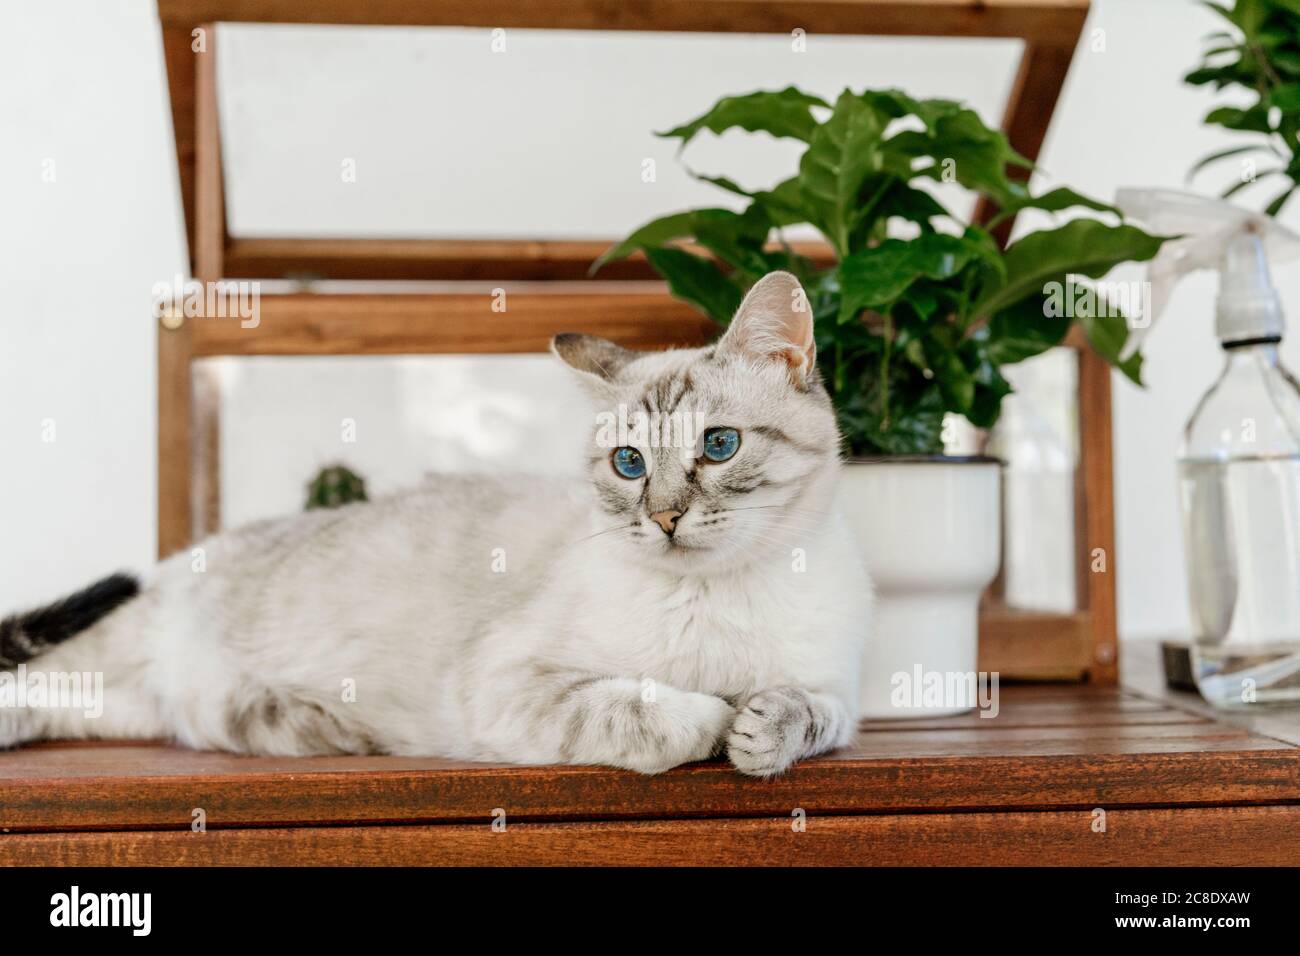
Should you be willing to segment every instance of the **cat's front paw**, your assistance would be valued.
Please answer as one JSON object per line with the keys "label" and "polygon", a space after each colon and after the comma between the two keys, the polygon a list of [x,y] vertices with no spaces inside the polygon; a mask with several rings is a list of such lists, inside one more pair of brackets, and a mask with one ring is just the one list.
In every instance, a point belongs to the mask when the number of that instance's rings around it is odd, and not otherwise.
{"label": "cat's front paw", "polygon": [[628,727],[629,744],[619,757],[609,762],[646,774],[658,774],[679,765],[708,759],[718,753],[735,716],[735,710],[723,699],[712,695],[661,688],[656,702],[635,704],[636,717],[635,726]]}
{"label": "cat's front paw", "polygon": [[737,770],[750,776],[769,777],[782,773],[809,750],[809,744],[817,735],[816,716],[806,693],[796,688],[775,688],[763,691],[751,697],[736,717],[727,741],[727,757]]}

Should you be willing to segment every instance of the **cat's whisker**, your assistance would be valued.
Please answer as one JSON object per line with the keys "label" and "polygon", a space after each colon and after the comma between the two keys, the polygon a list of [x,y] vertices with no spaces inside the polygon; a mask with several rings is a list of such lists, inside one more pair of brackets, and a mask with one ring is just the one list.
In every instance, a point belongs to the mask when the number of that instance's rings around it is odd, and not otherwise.
{"label": "cat's whisker", "polygon": [[[734,520],[786,522],[784,521],[801,521],[816,527],[824,526],[831,513],[809,512],[805,513],[795,512],[781,512],[773,515],[759,514],[752,513],[761,509],[734,509],[738,513],[734,514]],[[731,516],[732,512],[728,511],[726,515]]]}
{"label": "cat's whisker", "polygon": [[748,506],[733,508],[721,509],[721,513],[742,512],[748,511],[781,509],[789,513],[804,513],[829,516],[833,513],[829,510],[813,509],[802,506],[793,506],[786,504],[769,504],[771,505]]}
{"label": "cat's whisker", "polygon": [[636,528],[638,526],[636,522],[624,523],[589,534],[568,543],[565,547],[572,547],[591,540],[595,538],[619,532],[626,532]]}
{"label": "cat's whisker", "polygon": [[810,535],[820,533],[825,527],[825,522],[809,521],[782,520],[760,523],[755,516],[733,518],[733,522],[736,527],[745,529],[764,528],[801,533]]}

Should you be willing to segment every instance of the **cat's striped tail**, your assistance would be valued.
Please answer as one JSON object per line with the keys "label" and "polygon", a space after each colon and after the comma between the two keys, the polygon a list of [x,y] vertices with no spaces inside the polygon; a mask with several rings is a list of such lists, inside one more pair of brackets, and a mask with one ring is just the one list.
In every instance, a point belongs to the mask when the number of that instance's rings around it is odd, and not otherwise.
{"label": "cat's striped tail", "polygon": [[111,612],[139,594],[141,584],[135,576],[117,572],[59,601],[38,609],[9,616],[0,621],[0,670],[12,668],[39,655],[91,626]]}

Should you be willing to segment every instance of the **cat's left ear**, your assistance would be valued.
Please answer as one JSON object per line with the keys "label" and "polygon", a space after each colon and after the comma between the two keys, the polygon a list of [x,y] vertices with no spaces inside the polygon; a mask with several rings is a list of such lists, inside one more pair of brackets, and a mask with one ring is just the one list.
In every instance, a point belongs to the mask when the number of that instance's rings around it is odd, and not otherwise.
{"label": "cat's left ear", "polygon": [[718,346],[719,354],[731,353],[766,361],[780,362],[788,367],[792,382],[799,388],[807,388],[816,367],[816,350],[813,332],[813,314],[806,295],[797,278],[788,272],[770,272],[750,289]]}
{"label": "cat's left ear", "polygon": [[608,391],[608,385],[621,369],[638,356],[638,353],[596,336],[582,333],[560,333],[551,340],[551,351],[579,374],[579,378],[592,394],[603,397]]}

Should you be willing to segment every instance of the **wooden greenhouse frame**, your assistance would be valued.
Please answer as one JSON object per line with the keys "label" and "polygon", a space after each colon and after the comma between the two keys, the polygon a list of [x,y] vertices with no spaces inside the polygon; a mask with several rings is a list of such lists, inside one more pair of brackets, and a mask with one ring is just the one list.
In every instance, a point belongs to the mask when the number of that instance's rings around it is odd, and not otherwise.
{"label": "wooden greenhouse frame", "polygon": [[[558,331],[588,331],[636,348],[701,344],[715,328],[692,308],[669,297],[641,258],[614,265],[596,282],[583,277],[605,242],[529,240],[239,238],[227,232],[216,83],[216,23],[241,22],[599,30],[787,33],[799,27],[811,34],[1017,38],[1025,44],[1002,122],[1014,149],[1036,159],[1087,16],[1089,0],[638,0],[389,0],[377,4],[347,0],[158,0],[179,170],[194,278],[204,281],[281,278],[302,275],[354,280],[493,280],[510,289],[509,313],[489,312],[482,294],[449,284],[419,293],[319,294],[312,291],[261,296],[259,328],[246,330],[226,319],[163,317],[158,333],[158,549],[162,556],[190,545],[197,529],[214,526],[218,517],[213,480],[195,481],[195,444],[211,440],[212,430],[196,428],[191,363],[212,356],[540,352]],[[1022,612],[991,603],[982,614],[980,669],[1023,678],[1117,680],[1117,659],[1111,431],[1110,368],[1075,336],[1067,342],[1078,350],[1079,457],[1075,498],[1077,611],[1065,614]],[[1105,571],[1090,570],[1098,550],[1105,555]],[[800,251],[823,258],[827,251],[811,244]],[[994,210],[981,206],[976,218],[987,219]],[[1005,240],[1010,222],[997,230]]]}

